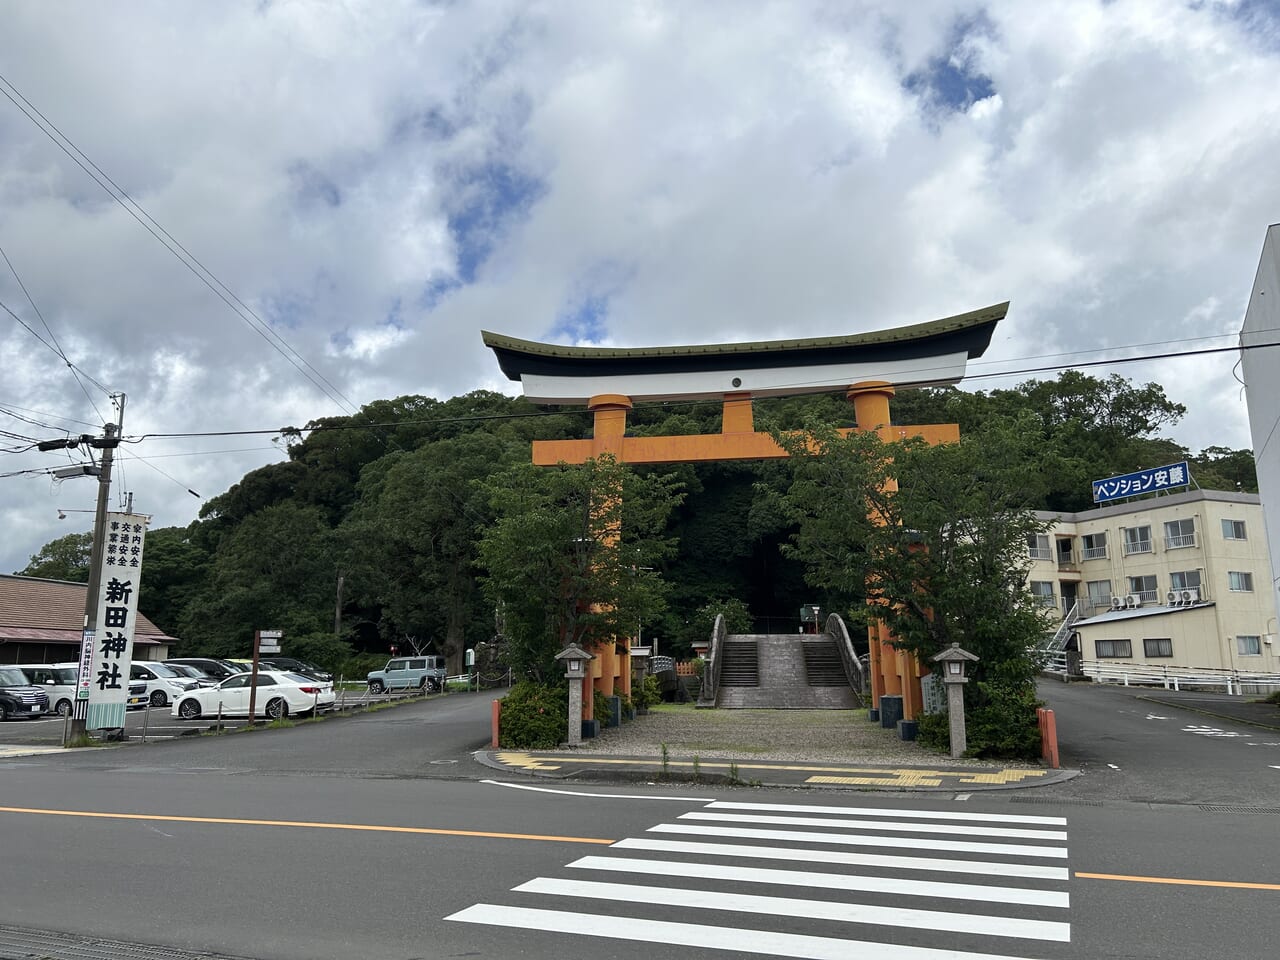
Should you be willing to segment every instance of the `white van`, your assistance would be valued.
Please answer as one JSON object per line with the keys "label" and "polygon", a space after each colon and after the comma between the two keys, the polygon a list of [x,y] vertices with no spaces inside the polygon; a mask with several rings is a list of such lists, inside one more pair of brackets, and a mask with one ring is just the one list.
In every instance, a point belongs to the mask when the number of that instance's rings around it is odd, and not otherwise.
{"label": "white van", "polygon": [[130,682],[146,681],[149,705],[157,707],[164,707],[181,694],[199,686],[198,682],[180,674],[167,664],[160,662],[135,660],[130,664]]}
{"label": "white van", "polygon": [[444,656],[393,657],[382,670],[367,673],[367,681],[370,691],[376,694],[395,689],[417,688],[432,692],[443,690],[447,674]]}
{"label": "white van", "polygon": [[26,676],[29,683],[44,690],[48,696],[50,712],[55,712],[63,716],[70,715],[75,700],[78,672],[75,664],[16,664],[16,668]]}

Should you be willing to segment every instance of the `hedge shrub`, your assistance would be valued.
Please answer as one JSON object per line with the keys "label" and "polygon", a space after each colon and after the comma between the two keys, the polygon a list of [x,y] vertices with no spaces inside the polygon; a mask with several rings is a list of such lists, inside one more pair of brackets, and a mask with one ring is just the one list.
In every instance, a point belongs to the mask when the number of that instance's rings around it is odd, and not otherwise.
{"label": "hedge shrub", "polygon": [[568,693],[566,684],[544,684],[531,680],[525,680],[515,685],[503,700],[500,715],[499,743],[503,749],[553,749],[563,742],[567,735],[568,705]]}

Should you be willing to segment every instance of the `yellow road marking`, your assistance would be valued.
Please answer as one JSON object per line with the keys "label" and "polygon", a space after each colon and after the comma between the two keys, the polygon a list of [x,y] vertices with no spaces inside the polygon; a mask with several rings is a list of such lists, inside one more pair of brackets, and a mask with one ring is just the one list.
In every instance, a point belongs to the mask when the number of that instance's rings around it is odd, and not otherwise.
{"label": "yellow road marking", "polygon": [[134,814],[16,807],[0,806],[0,813],[16,813],[91,818],[206,824],[300,827],[318,829],[397,833],[540,841],[609,845],[617,842],[612,839],[542,835],[416,827],[299,821],[193,817],[187,816]]}
{"label": "yellow road marking", "polygon": [[1139,876],[1087,873],[1078,871],[1074,874],[1078,878],[1160,884],[1202,886],[1280,891],[1280,884],[1257,883],[1247,882],[1202,880],[1193,879]]}
{"label": "yellow road marking", "polygon": [[[1028,778],[1045,776],[1047,772],[1042,769],[1002,768],[996,771],[962,770],[939,771],[925,769],[805,765],[794,765],[774,763],[746,763],[738,761],[668,760],[665,767],[710,769],[765,770],[842,774],[865,774],[878,778],[868,782],[881,783],[885,777],[912,778],[959,778],[960,783],[1008,783]],[[574,764],[594,766],[615,765],[640,765],[663,766],[661,758],[642,758],[620,759],[588,756],[580,757],[568,756],[540,757],[520,752],[505,752],[494,755],[504,764],[524,769],[557,770],[563,765]],[[839,776],[808,778],[813,782],[842,782]],[[864,782],[859,778],[850,778],[849,782]]]}
{"label": "yellow road marking", "polygon": [[916,786],[940,786],[945,778],[953,778],[957,783],[974,784],[1003,784],[1020,781],[1029,777],[1044,776],[1044,770],[1003,769],[995,772],[973,773],[958,771],[939,771],[908,769],[844,768],[851,771],[871,775],[867,776],[815,776],[806,778],[806,782],[818,784]]}

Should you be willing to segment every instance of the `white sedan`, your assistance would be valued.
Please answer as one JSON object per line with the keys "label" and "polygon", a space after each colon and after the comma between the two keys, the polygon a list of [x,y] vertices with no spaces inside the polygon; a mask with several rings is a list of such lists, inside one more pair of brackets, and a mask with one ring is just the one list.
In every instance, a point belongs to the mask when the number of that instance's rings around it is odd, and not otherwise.
{"label": "white sedan", "polygon": [[[293,713],[308,713],[332,708],[337,698],[332,684],[291,672],[263,670],[257,674],[254,716],[278,719]],[[175,697],[172,707],[172,716],[187,720],[221,715],[225,717],[248,717],[250,711],[251,673],[234,675],[214,686],[193,689]]]}

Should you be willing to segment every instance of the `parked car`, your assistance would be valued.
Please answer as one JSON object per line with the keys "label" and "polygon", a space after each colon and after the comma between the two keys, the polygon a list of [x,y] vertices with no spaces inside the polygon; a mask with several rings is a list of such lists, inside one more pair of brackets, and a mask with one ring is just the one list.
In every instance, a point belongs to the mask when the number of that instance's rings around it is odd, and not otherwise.
{"label": "parked car", "polygon": [[443,689],[447,673],[444,656],[422,656],[391,658],[383,669],[368,673],[367,682],[370,690],[375,693],[395,689],[418,688],[431,691]]}
{"label": "parked car", "polygon": [[170,666],[162,662],[134,660],[130,668],[130,681],[146,681],[149,705],[161,707],[168,705],[175,696],[198,686],[195,680],[181,675]]}
{"label": "parked car", "polygon": [[260,669],[264,666],[268,669],[280,670],[303,674],[322,681],[329,682],[333,680],[333,674],[310,662],[289,657],[270,656],[259,659]]}
{"label": "parked car", "polygon": [[12,666],[0,667],[0,720],[5,720],[11,717],[22,717],[41,716],[49,711],[49,698],[43,689],[30,683],[22,671]]}
{"label": "parked car", "polygon": [[212,677],[196,666],[183,663],[174,663],[165,661],[165,664],[183,676],[196,681],[199,686],[212,686],[219,682],[218,678]]}
{"label": "parked car", "polygon": [[131,680],[128,687],[126,701],[126,709],[137,709],[146,708],[149,703],[148,681],[143,680]]}
{"label": "parked car", "polygon": [[[261,671],[257,674],[254,716],[278,719],[292,714],[331,709],[337,699],[332,685],[301,674],[283,671]],[[173,701],[172,716],[187,720],[220,715],[227,717],[248,717],[252,674],[237,674],[212,687],[199,688],[182,693]]]}
{"label": "parked car", "polygon": [[64,716],[70,715],[75,701],[78,676],[78,670],[75,664],[60,665],[42,664],[19,664],[15,667],[22,672],[29,683],[44,690],[49,699],[50,710]]}
{"label": "parked car", "polygon": [[194,666],[216,680],[220,680],[244,672],[247,668],[240,664],[223,659],[215,658],[190,657],[188,658],[171,658],[162,662],[170,665],[179,664]]}

